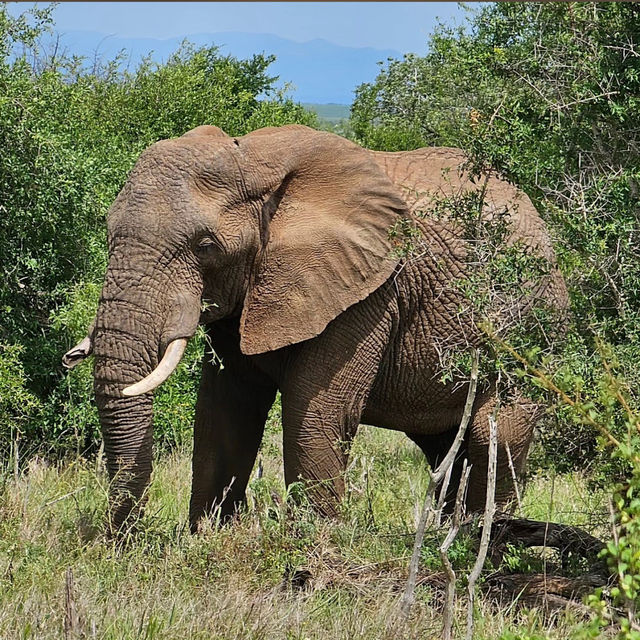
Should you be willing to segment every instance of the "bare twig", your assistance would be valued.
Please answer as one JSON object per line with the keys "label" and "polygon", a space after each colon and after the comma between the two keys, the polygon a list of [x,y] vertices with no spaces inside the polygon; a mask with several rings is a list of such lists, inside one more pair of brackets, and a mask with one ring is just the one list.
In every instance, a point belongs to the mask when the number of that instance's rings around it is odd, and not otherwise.
{"label": "bare twig", "polygon": [[[555,481],[556,477],[554,472],[551,479],[551,487],[550,498],[548,508],[547,522],[545,524],[543,543],[542,547],[545,552],[543,555],[543,575],[545,580],[545,584],[546,585],[547,569],[547,557],[546,550],[548,545],[549,533],[549,528],[554,508],[555,486]],[[545,592],[546,592],[546,586],[545,585]]]}
{"label": "bare twig", "polygon": [[442,481],[446,474],[448,469],[454,462],[465,436],[468,425],[472,416],[476,393],[479,364],[479,352],[476,348],[473,352],[472,362],[468,392],[459,428],[455,438],[447,454],[432,476],[433,482],[437,485]]}
{"label": "bare twig", "polygon": [[440,488],[440,492],[437,504],[435,510],[436,511],[435,516],[434,525],[436,528],[440,526],[442,513],[445,505],[445,501],[453,467],[453,465],[450,465],[447,470],[444,477]]}
{"label": "bare twig", "polygon": [[69,567],[66,572],[65,581],[65,605],[64,628],[64,636],[65,640],[68,640],[76,635],[77,625],[77,618],[74,595],[74,586],[73,573],[71,567]]}
{"label": "bare twig", "polygon": [[86,489],[86,486],[82,486],[72,491],[47,502],[43,506],[45,508],[57,503],[82,491]]}
{"label": "bare twig", "polygon": [[500,102],[494,111],[488,122],[487,127],[490,128],[493,123],[495,119],[498,115],[503,106],[507,96],[507,95],[506,91]]}
{"label": "bare twig", "polygon": [[513,483],[518,507],[518,512],[521,517],[523,513],[522,508],[521,498],[517,478],[517,476],[510,449],[508,442],[505,442],[505,445],[509,468],[511,473]]}
{"label": "bare twig", "polygon": [[446,596],[443,617],[443,640],[451,640],[451,635],[453,623],[455,595],[455,590],[456,576],[448,556],[448,550],[458,534],[463,513],[464,507],[464,497],[468,481],[470,470],[465,459],[457,492],[455,506],[451,526],[447,535],[439,548],[440,557],[445,570],[446,580]]}
{"label": "bare twig", "polygon": [[452,467],[464,438],[468,425],[471,419],[476,394],[479,362],[479,352],[476,348],[473,352],[472,365],[468,391],[462,418],[455,438],[446,456],[434,472],[430,472],[430,478],[421,515],[416,534],[412,555],[409,566],[409,574],[406,586],[400,601],[400,610],[403,620],[407,620],[413,603],[420,553],[427,524],[434,519],[433,498],[438,484],[446,477],[448,469]]}
{"label": "bare twig", "polygon": [[484,566],[490,540],[492,523],[495,512],[495,494],[497,470],[497,449],[498,441],[497,420],[496,416],[500,405],[496,403],[496,408],[489,417],[489,444],[486,497],[480,546],[478,551],[478,555],[468,579],[467,594],[468,600],[466,640],[472,640],[473,632],[473,618],[475,587],[476,582]]}
{"label": "bare twig", "polygon": [[620,290],[615,281],[604,264],[591,255],[589,261],[605,279],[613,292],[616,302],[616,307],[620,315],[621,319],[625,319],[626,298]]}
{"label": "bare twig", "polygon": [[14,475],[14,481],[17,483],[19,480],[19,440],[20,432],[18,428],[13,428],[14,436],[12,440],[13,452],[13,463],[14,467],[13,471]]}
{"label": "bare twig", "polygon": [[593,95],[586,98],[580,99],[565,103],[552,105],[552,107],[558,110],[565,109],[570,106],[591,102],[598,99],[603,98],[609,98],[620,93],[617,91],[607,91],[601,93],[597,95]]}

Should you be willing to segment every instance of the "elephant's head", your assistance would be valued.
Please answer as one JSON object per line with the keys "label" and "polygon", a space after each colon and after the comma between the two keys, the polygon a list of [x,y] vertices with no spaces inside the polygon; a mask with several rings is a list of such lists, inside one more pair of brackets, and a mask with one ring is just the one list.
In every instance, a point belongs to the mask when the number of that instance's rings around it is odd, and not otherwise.
{"label": "elephant's head", "polygon": [[262,129],[235,140],[216,128],[204,125],[178,138],[155,143],[142,154],[108,215],[109,264],[95,322],[89,338],[65,355],[65,365],[72,366],[93,350],[95,357],[95,389],[112,486],[113,524],[118,528],[142,495],[150,477],[152,458],[152,390],[173,372],[198,323],[240,315],[241,349],[246,354],[258,354],[315,337],[343,310],[365,297],[388,279],[396,266],[388,230],[407,210],[395,187],[364,149],[337,136],[298,126]]}

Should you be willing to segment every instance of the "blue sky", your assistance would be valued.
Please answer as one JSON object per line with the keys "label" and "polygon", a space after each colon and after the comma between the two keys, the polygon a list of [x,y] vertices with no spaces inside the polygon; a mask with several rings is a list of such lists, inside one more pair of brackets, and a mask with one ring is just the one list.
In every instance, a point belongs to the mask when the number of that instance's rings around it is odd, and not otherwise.
{"label": "blue sky", "polygon": [[[268,33],[299,42],[320,38],[345,46],[393,49],[403,53],[408,52],[424,53],[427,37],[439,18],[448,23],[462,21],[466,11],[453,2],[192,2],[125,2],[121,3],[99,2],[63,2],[54,10],[57,31],[87,30],[128,37],[167,38],[192,34],[237,31],[252,33]],[[12,13],[21,12],[33,3],[11,4]],[[37,3],[43,7],[48,3]]]}

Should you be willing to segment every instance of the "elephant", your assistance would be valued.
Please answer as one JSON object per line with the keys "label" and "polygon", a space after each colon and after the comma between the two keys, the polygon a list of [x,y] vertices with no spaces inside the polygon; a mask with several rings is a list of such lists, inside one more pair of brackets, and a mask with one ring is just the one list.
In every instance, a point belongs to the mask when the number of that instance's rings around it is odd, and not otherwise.
{"label": "elephant", "polygon": [[[85,339],[62,358],[68,368],[94,353],[94,385],[110,482],[111,523],[117,529],[141,511],[152,468],[152,391],[171,375],[200,324],[218,357],[204,359],[196,407],[189,521],[194,532],[205,515],[216,509],[227,519],[246,502],[245,492],[262,439],[266,418],[277,392],[281,393],[285,483],[303,481],[313,506],[328,517],[338,515],[350,445],[360,423],[406,432],[434,466],[447,452],[460,423],[469,384],[467,377],[441,381],[442,344],[482,345],[483,338],[457,284],[469,272],[467,240],[452,217],[434,213],[434,195],[466,194],[477,182],[466,167],[466,154],[455,148],[426,148],[404,152],[373,152],[332,133],[297,125],[262,128],[241,137],[231,137],[215,126],[202,125],[177,138],[159,141],[143,151],[107,215],[109,261],[95,319]],[[516,395],[496,411],[496,381],[488,380],[477,395],[462,452],[472,466],[466,499],[469,510],[481,509],[485,502],[489,415],[498,413],[498,470],[496,500],[505,504],[514,494],[510,466],[522,470],[540,408]],[[492,171],[486,173],[483,184],[484,210],[489,221],[498,209],[510,207],[507,243],[522,245],[549,265],[534,297],[549,307],[566,308],[567,293],[545,225],[527,195]],[[420,234],[420,252],[399,251],[397,230],[408,225]],[[533,308],[528,296],[523,296],[520,314]],[[459,461],[450,481],[454,496]]]}

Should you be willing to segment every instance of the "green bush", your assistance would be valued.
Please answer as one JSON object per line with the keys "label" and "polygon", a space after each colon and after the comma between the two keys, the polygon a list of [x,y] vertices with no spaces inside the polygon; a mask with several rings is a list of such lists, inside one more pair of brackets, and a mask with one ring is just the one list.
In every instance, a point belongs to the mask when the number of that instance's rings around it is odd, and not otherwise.
{"label": "green bush", "polygon": [[0,343],[0,452],[5,459],[10,458],[9,453],[15,453],[15,445],[28,435],[29,421],[34,419],[41,409],[41,405],[37,398],[26,387],[26,382],[23,368],[20,358],[23,348],[19,345],[12,345]]}
{"label": "green bush", "polygon": [[[595,337],[605,341],[613,351],[620,372],[633,389],[640,384],[640,231],[637,205],[640,164],[640,12],[634,3],[493,3],[473,12],[465,28],[440,27],[430,40],[430,51],[424,58],[412,55],[386,63],[374,82],[359,86],[352,109],[352,125],[356,141],[375,149],[400,150],[426,145],[455,145],[468,151],[476,168],[494,167],[523,188],[532,198],[552,232],[559,261],[570,290],[573,320],[556,366],[573,374],[574,392],[584,400],[598,395],[599,359]],[[592,427],[574,423],[560,409],[544,426],[542,437],[548,462],[562,468],[607,465],[610,457],[600,454]],[[518,347],[532,348],[533,340]]]}
{"label": "green bush", "polygon": [[[92,392],[90,366],[84,365],[69,376],[63,375],[60,356],[83,336],[94,314],[106,265],[105,215],[141,151],[159,139],[178,136],[197,125],[215,124],[231,135],[241,135],[259,127],[292,123],[315,124],[315,117],[272,88],[276,79],[267,73],[273,57],[257,55],[245,61],[220,55],[215,46],[198,48],[186,43],[163,65],[146,60],[131,72],[120,70],[119,60],[104,61],[90,68],[80,59],[45,53],[37,44],[38,36],[53,25],[52,8],[29,11],[15,19],[0,5],[0,164],[0,261],[3,273],[0,282],[0,342],[23,347],[10,356],[23,367],[20,380],[42,409],[30,417],[28,434],[31,444],[53,450],[80,449],[95,445],[97,421],[91,402]],[[166,409],[158,419],[158,438],[165,443],[182,438],[191,420],[193,389],[198,375],[193,371],[201,350],[193,346],[180,374],[158,392],[157,402]]]}
{"label": "green bush", "polygon": [[535,364],[504,343],[500,346],[522,365],[521,375],[557,397],[560,405],[567,413],[567,419],[578,425],[589,425],[598,435],[599,443],[625,472],[624,480],[613,482],[613,498],[610,504],[612,536],[601,553],[611,573],[607,593],[601,588],[586,599],[594,612],[591,620],[577,628],[574,637],[582,639],[602,637],[602,628],[614,626],[615,636],[621,640],[640,640],[636,611],[640,605],[640,397],[620,376],[612,350],[598,342],[601,359],[598,367],[594,367],[593,375],[598,377],[597,391],[586,398],[571,395],[577,385],[574,375],[565,371],[548,372],[547,363]]}
{"label": "green bush", "polygon": [[[424,57],[409,56],[386,63],[375,82],[360,86],[352,111],[352,127],[357,141],[377,149],[400,150],[426,145],[450,145],[465,148],[476,168],[494,167],[527,191],[554,235],[557,256],[569,286],[573,318],[554,354],[542,348],[538,337],[528,329],[508,336],[510,344],[498,340],[498,366],[507,374],[514,371],[529,394],[555,405],[546,417],[539,437],[545,452],[536,460],[563,470],[577,467],[613,489],[613,535],[603,555],[615,579],[609,593],[599,592],[590,597],[594,619],[575,630],[574,638],[601,637],[611,631],[624,640],[640,639],[637,612],[640,602],[640,397],[640,228],[638,218],[640,159],[640,10],[631,3],[494,3],[475,11],[465,29],[440,28],[431,40],[430,52]],[[488,293],[481,280],[472,277],[466,284],[476,298]]]}

